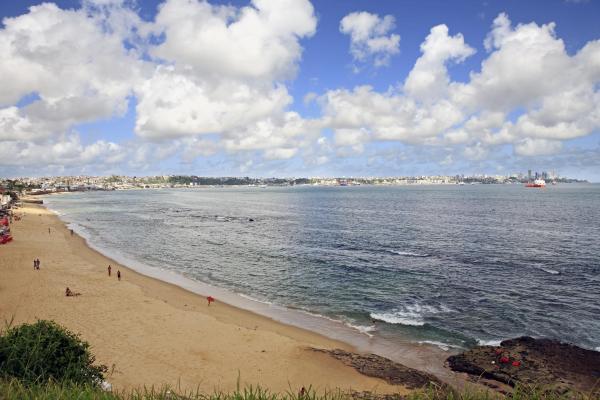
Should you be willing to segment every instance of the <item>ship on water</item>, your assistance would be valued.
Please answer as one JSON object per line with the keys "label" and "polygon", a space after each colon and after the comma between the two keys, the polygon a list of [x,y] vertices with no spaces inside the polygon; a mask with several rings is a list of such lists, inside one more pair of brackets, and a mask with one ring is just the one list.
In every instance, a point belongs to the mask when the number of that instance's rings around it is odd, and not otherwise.
{"label": "ship on water", "polygon": [[545,180],[541,179],[537,179],[532,182],[528,182],[525,186],[529,188],[543,188],[547,185],[546,184]]}

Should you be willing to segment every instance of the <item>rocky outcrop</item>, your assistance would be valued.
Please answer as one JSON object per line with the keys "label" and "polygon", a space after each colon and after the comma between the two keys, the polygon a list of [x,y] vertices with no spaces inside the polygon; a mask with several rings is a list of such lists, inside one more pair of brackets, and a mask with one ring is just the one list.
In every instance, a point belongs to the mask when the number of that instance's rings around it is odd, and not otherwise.
{"label": "rocky outcrop", "polygon": [[433,375],[413,369],[392,361],[386,358],[373,354],[358,354],[349,352],[339,349],[330,350],[311,348],[314,352],[321,352],[329,355],[341,361],[345,364],[355,369],[359,372],[365,375],[382,379],[393,385],[402,385],[410,389],[422,388],[432,384],[441,387],[443,386],[442,382]]}
{"label": "rocky outcrop", "polygon": [[447,359],[449,367],[454,371],[467,373],[475,376],[498,381],[513,386],[518,383],[527,385],[544,386],[559,392],[576,391],[590,394],[592,392],[600,394],[600,352],[585,349],[572,345],[549,339],[535,339],[528,336],[502,341],[500,346],[478,346],[461,354],[452,356]]}

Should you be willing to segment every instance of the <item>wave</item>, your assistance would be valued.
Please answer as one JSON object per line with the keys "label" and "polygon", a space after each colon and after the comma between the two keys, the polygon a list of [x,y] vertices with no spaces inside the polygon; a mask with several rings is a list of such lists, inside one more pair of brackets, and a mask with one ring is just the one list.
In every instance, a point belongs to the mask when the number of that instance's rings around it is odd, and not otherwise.
{"label": "wave", "polygon": [[478,345],[483,346],[500,346],[502,340],[485,340],[477,339],[477,341]]}
{"label": "wave", "polygon": [[426,340],[422,340],[424,341],[419,341],[416,343],[423,344],[427,344],[435,346],[445,351],[449,351],[451,347],[452,348],[461,348],[458,346],[450,345],[450,344],[442,342],[436,341]]}
{"label": "wave", "polygon": [[553,275],[560,275],[561,273],[560,271],[549,269],[543,268],[539,268],[543,271]]}
{"label": "wave", "polygon": [[557,270],[551,269],[540,263],[541,264],[534,264],[532,265],[534,268],[553,275],[560,275],[561,273],[561,272]]}
{"label": "wave", "polygon": [[381,321],[392,324],[398,324],[412,326],[422,326],[426,323],[422,320],[421,316],[408,313],[396,312],[394,313],[370,313],[370,317],[375,320]]}
{"label": "wave", "polygon": [[403,306],[387,312],[374,312],[369,314],[372,319],[378,320],[392,324],[397,324],[413,326],[421,326],[425,325],[424,316],[427,315],[452,312],[453,310],[444,305],[437,306],[427,305],[423,305],[416,303],[415,304]]}
{"label": "wave", "polygon": [[374,325],[367,326],[361,325],[355,325],[351,323],[347,322],[346,321],[345,325],[360,332],[361,333],[366,335],[371,338],[375,335],[369,333],[374,331],[378,328]]}
{"label": "wave", "polygon": [[419,258],[430,257],[430,254],[424,253],[419,253],[407,251],[398,251],[390,250],[389,252],[393,254],[394,254],[407,257],[417,257]]}
{"label": "wave", "polygon": [[272,305],[274,305],[275,304],[271,302],[266,300],[260,300],[251,296],[242,293],[236,292],[235,292],[237,295],[247,300],[249,300],[255,302],[260,303],[271,306]]}

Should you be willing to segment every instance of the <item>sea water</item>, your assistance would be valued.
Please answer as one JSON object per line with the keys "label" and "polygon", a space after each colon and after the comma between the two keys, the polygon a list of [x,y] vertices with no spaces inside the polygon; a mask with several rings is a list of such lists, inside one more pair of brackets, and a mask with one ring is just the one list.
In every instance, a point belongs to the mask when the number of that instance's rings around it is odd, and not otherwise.
{"label": "sea water", "polygon": [[521,335],[555,338],[593,349],[600,345],[600,185],[567,184],[532,190],[519,185],[362,186],[354,187],[238,187],[90,192],[46,197],[44,201],[93,245],[110,255],[155,271],[161,271],[235,293],[238,298],[263,305],[255,310],[287,322],[302,314],[308,316],[300,324],[334,337],[337,326],[352,330],[366,340],[383,339],[389,344],[400,341],[434,345],[444,350],[466,348],[479,343],[486,344]]}

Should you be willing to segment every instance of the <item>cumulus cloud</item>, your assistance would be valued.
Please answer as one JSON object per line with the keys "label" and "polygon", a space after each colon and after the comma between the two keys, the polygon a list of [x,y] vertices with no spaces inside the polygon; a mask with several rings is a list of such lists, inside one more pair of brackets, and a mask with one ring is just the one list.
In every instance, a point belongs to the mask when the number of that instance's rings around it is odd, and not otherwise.
{"label": "cumulus cloud", "polygon": [[515,154],[521,156],[534,156],[554,154],[562,150],[563,141],[588,135],[600,129],[600,41],[590,41],[574,55],[568,54],[562,40],[556,36],[554,23],[540,25],[532,23],[513,26],[506,14],[500,14],[495,20],[484,44],[488,54],[483,60],[479,71],[472,71],[467,82],[452,81],[448,72],[449,62],[460,63],[475,52],[461,34],[450,35],[447,25],[434,26],[421,45],[421,54],[405,80],[384,92],[378,92],[368,86],[331,90],[319,97],[325,121],[335,130],[336,144],[343,147],[350,141],[364,145],[372,141],[392,140],[410,144],[438,146],[463,146],[463,157],[474,160],[482,160],[495,146],[512,145]]}
{"label": "cumulus cloud", "polygon": [[155,29],[166,36],[164,42],[154,48],[151,54],[184,67],[190,68],[196,75],[207,75],[218,78],[225,76],[231,79],[256,79],[270,81],[292,77],[301,54],[300,38],[311,36],[316,30],[316,21],[312,4],[307,0],[253,0],[251,6],[236,8],[232,6],[217,6],[204,1],[188,0],[168,0],[160,6],[155,25]]}
{"label": "cumulus cloud", "polygon": [[[512,149],[514,157],[556,157],[570,149],[566,142],[600,131],[600,40],[591,40],[576,52],[567,52],[564,42],[556,35],[555,24],[512,24],[507,14],[497,15],[483,44],[481,65],[459,81],[452,80],[452,69],[476,53],[463,35],[442,24],[432,27],[420,47],[421,53],[406,77],[382,91],[368,85],[334,88],[323,93],[307,93],[303,100],[320,108],[321,114],[310,119],[297,112],[288,85],[295,76],[303,53],[303,41],[315,34],[317,19],[310,0],[252,0],[246,6],[216,5],[202,0],[164,0],[153,21],[142,20],[130,0],[82,0],[82,8],[65,10],[50,2],[31,7],[24,15],[4,19],[0,32],[0,165],[70,165],[125,165],[135,169],[148,167],[154,162],[176,156],[186,163],[220,154],[238,161],[244,169],[279,160],[301,160],[306,165],[321,165],[340,157],[367,156],[375,166],[369,144],[383,141],[401,143],[414,151],[419,148],[438,149],[427,153],[447,165],[462,159],[485,162],[500,148]],[[344,16],[338,30],[350,36],[350,51],[356,63],[386,65],[400,49],[393,16],[358,12]],[[135,105],[135,138],[123,143],[101,140],[91,143],[78,135],[78,125],[125,115],[130,102]]]}
{"label": "cumulus cloud", "polygon": [[405,93],[410,97],[417,100],[435,100],[446,97],[449,86],[449,79],[446,65],[449,61],[462,62],[468,57],[474,54],[475,50],[466,44],[463,37],[460,33],[450,37],[447,25],[439,25],[432,28],[429,34],[421,45],[422,56],[418,58],[413,68],[407,78],[404,84]]}
{"label": "cumulus cloud", "polygon": [[341,20],[339,28],[341,32],[350,36],[350,52],[355,60],[360,62],[364,62],[372,58],[373,62],[376,67],[384,66],[388,65],[391,57],[399,52],[400,35],[396,34],[390,33],[395,27],[395,18],[391,15],[380,17],[376,14],[369,13],[364,12],[354,12],[347,15]]}
{"label": "cumulus cloud", "polygon": [[[302,53],[300,39],[314,35],[317,20],[309,0],[254,0],[246,7],[220,6],[197,0],[167,0],[161,4],[154,21],[143,22],[128,0],[83,0],[80,10],[64,10],[52,3],[31,7],[27,14],[3,20],[5,28],[0,30],[0,74],[4,88],[0,93],[0,140],[19,142],[22,146],[24,140],[42,142],[46,145],[69,132],[75,125],[122,115],[126,112],[130,95],[137,97],[135,132],[140,138],[153,141],[176,141],[176,146],[163,145],[181,150],[187,159],[221,150],[228,151],[263,150],[268,158],[287,158],[296,153],[295,145],[305,145],[302,119],[287,110],[292,101],[285,84],[286,79],[293,78]],[[210,150],[199,150],[200,135],[218,135]],[[151,153],[146,146],[140,146],[132,161],[138,165]],[[33,94],[35,101],[18,108],[17,102]]]}
{"label": "cumulus cloud", "polygon": [[[134,50],[125,50],[120,34],[106,30],[107,16],[90,15],[84,10],[62,10],[52,3],[46,3],[30,8],[28,13],[17,17],[3,19],[5,28],[0,31],[0,74],[3,88],[0,92],[0,136],[4,139],[26,139],[47,138],[67,132],[74,124],[122,115],[127,110],[127,100],[134,85],[142,78],[144,67]],[[21,108],[14,107],[20,99],[34,93],[38,99]]]}
{"label": "cumulus cloud", "polygon": [[65,135],[42,142],[20,141],[3,142],[0,148],[0,159],[3,165],[10,166],[49,167],[55,166],[64,167],[96,165],[105,166],[122,162],[126,157],[126,152],[123,147],[115,143],[102,140],[86,145],[82,144],[78,135]]}
{"label": "cumulus cloud", "polygon": [[520,141],[515,144],[515,153],[518,155],[529,156],[546,155],[550,155],[558,153],[563,147],[562,142],[556,140],[538,139],[525,138],[524,140]]}
{"label": "cumulus cloud", "polygon": [[[302,51],[300,40],[314,34],[316,27],[313,5],[307,0],[255,0],[245,7],[222,6],[194,0],[168,0],[161,5],[152,30],[155,35],[164,35],[164,42],[149,48],[150,54],[161,61],[150,78],[136,88],[138,102],[137,109],[136,133],[141,137],[157,140],[172,138],[197,138],[201,135],[219,134],[218,149],[228,152],[263,150],[266,158],[273,159],[289,158],[298,152],[297,146],[303,143],[298,138],[304,131],[296,132],[299,116],[287,110],[292,101],[284,81],[294,76]],[[200,152],[189,150],[184,153],[188,160]]]}

